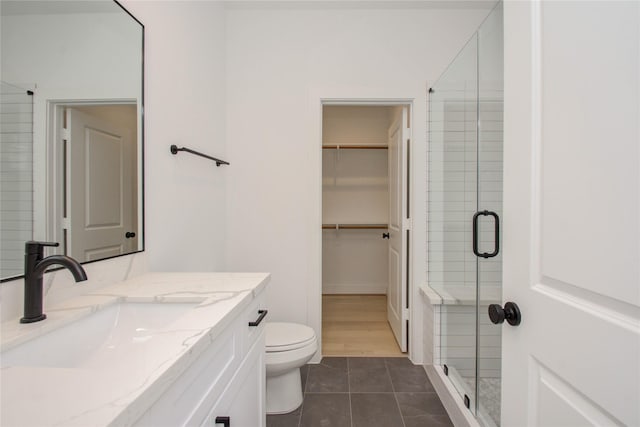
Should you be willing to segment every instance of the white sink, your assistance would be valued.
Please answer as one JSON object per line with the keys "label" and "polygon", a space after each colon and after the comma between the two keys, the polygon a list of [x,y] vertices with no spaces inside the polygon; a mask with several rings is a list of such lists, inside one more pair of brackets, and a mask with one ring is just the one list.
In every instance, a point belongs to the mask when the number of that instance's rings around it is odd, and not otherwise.
{"label": "white sink", "polygon": [[2,353],[0,360],[0,366],[34,366],[64,368],[100,368],[119,361],[126,363],[137,355],[144,352],[145,348],[161,336],[164,328],[169,325],[195,306],[195,303],[131,303],[125,302],[109,306],[67,325],[35,338],[17,347]]}

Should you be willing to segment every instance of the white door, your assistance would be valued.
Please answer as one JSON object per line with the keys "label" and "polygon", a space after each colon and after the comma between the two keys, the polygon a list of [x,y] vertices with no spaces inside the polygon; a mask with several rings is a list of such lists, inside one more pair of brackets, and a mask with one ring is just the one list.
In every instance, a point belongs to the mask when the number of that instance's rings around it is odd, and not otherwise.
{"label": "white door", "polygon": [[521,307],[522,323],[516,327],[503,324],[503,365],[502,426],[640,426],[640,417],[640,95],[640,2],[539,2],[506,1],[504,5],[505,29],[505,93],[503,302],[513,301]]}
{"label": "white door", "polygon": [[408,107],[398,107],[398,115],[389,130],[388,155],[389,195],[389,222],[388,226],[389,238],[389,282],[387,292],[387,316],[393,332],[402,352],[407,352],[408,309],[407,304],[408,273],[407,262],[408,225],[407,188],[407,149],[410,132],[408,125],[409,114]]}
{"label": "white door", "polygon": [[134,181],[135,147],[132,136],[132,131],[113,122],[101,119],[72,108],[66,108],[66,128],[68,132],[69,151],[68,156],[68,219],[67,230],[68,254],[78,260],[87,261],[118,255],[137,249],[137,237],[127,233],[135,233],[137,226],[135,219],[136,211],[134,200]]}

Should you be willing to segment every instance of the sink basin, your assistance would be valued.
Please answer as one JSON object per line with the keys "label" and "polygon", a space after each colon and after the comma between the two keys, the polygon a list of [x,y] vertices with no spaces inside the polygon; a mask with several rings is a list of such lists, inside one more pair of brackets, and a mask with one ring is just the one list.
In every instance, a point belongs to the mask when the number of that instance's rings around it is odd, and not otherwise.
{"label": "sink basin", "polygon": [[146,347],[159,338],[161,331],[196,305],[192,303],[132,303],[124,302],[106,307],[76,321],[33,339],[17,347],[2,353],[0,360],[0,366],[35,366],[65,368],[98,368],[120,361],[126,362],[138,354],[143,353]]}

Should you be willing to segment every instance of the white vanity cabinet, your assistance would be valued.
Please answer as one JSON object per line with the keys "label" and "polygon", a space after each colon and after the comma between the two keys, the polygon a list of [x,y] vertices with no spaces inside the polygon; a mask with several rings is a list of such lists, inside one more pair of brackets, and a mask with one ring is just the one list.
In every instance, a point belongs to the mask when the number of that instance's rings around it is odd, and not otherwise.
{"label": "white vanity cabinet", "polygon": [[[233,427],[264,427],[266,423],[265,388],[265,336],[264,329],[266,317],[256,326],[250,326],[251,322],[255,323],[264,307],[264,292],[260,292],[239,314],[229,319],[224,331],[214,338],[198,358],[176,379],[143,416],[139,418],[135,425],[152,427],[165,426],[195,426],[222,427],[226,425]],[[215,422],[222,421],[228,416],[228,424]]]}
{"label": "white vanity cabinet", "polygon": [[265,373],[264,330],[260,335],[259,342],[255,343],[242,363],[236,374],[219,400],[208,415],[201,427],[265,427]]}

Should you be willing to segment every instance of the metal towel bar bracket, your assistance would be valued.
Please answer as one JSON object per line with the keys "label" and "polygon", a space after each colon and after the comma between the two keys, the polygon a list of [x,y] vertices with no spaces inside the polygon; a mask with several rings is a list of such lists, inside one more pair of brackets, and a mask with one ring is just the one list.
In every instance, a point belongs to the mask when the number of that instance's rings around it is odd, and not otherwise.
{"label": "metal towel bar bracket", "polygon": [[180,151],[184,151],[195,155],[209,159],[216,162],[216,166],[225,165],[229,165],[230,163],[220,159],[195,151],[185,147],[178,148],[176,145],[171,145],[170,148],[170,152],[175,155]]}

